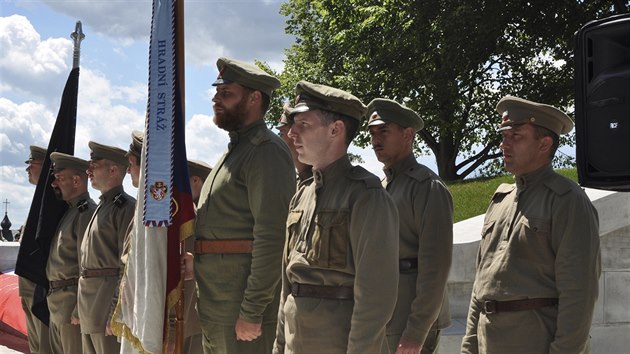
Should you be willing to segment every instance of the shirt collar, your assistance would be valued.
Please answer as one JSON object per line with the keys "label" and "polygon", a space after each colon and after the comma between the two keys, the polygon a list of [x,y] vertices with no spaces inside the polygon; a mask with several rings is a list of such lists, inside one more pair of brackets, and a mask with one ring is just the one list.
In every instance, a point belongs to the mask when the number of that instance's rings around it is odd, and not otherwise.
{"label": "shirt collar", "polygon": [[417,163],[417,162],[413,153],[411,153],[405,157],[397,162],[390,168],[383,168],[384,174],[385,172],[386,179],[388,183],[392,181],[395,177],[401,174],[412,166]]}
{"label": "shirt collar", "polygon": [[340,177],[345,175],[352,167],[352,165],[347,154],[344,154],[343,156],[322,170],[313,170],[313,180],[316,185],[316,189],[320,188],[326,185],[326,183],[335,183]]}
{"label": "shirt collar", "polygon": [[258,120],[253,123],[236,131],[229,132],[230,144],[229,142],[228,148],[230,149],[236,145],[243,139],[250,136],[256,132],[260,128],[265,126],[264,120]]}
{"label": "shirt collar", "polygon": [[86,191],[80,195],[72,199],[67,202],[70,206],[72,208],[76,207],[78,203],[84,200],[88,200],[90,199],[89,192]]}
{"label": "shirt collar", "polygon": [[106,192],[104,193],[99,197],[101,202],[113,200],[116,196],[124,192],[124,187],[121,185],[112,188]]}
{"label": "shirt collar", "polygon": [[541,183],[550,177],[553,173],[553,169],[550,163],[536,170],[519,177],[515,177],[516,186],[519,193],[523,191],[536,185]]}

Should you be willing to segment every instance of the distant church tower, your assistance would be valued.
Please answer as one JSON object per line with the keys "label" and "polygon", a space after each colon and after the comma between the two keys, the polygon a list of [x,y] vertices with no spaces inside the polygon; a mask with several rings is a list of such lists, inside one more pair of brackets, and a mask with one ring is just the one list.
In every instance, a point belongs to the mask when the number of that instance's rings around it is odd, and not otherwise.
{"label": "distant church tower", "polygon": [[3,219],[0,223],[0,227],[2,228],[2,238],[5,240],[9,241],[13,241],[14,240],[12,232],[10,228],[12,224],[8,218],[7,209],[9,202],[5,198],[5,215]]}

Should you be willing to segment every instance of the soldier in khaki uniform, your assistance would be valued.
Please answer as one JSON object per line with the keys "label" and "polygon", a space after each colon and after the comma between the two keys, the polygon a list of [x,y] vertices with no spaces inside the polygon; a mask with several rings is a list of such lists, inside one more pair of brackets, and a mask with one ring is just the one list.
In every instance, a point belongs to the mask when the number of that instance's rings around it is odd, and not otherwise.
{"label": "soldier in khaki uniform", "polygon": [[263,117],[268,108],[272,91],[280,85],[279,81],[254,65],[233,59],[220,58],[217,62],[219,76],[213,85],[218,89],[213,99],[214,121],[218,127],[229,132],[230,142],[226,151],[204,183],[198,204],[195,232],[195,255],[194,266],[199,298],[197,307],[204,337],[204,353],[269,353],[273,344],[278,311],[280,270],[285,233],[284,229],[289,201],[295,190],[295,175],[290,153],[286,144],[266,127]]}
{"label": "soldier in khaki uniform", "polygon": [[398,213],[393,200],[382,187],[379,179],[360,166],[352,166],[347,155],[347,149],[357,132],[366,108],[358,98],[344,91],[327,86],[301,81],[296,86],[296,105],[291,112],[292,125],[288,134],[294,142],[300,161],[313,166],[313,177],[301,182],[298,190],[291,202],[287,225],[287,243],[283,258],[282,293],[274,353],[388,353],[384,331],[395,307],[398,281]]}
{"label": "soldier in khaki uniform", "polygon": [[416,133],[424,127],[423,121],[416,112],[392,100],[377,98],[368,105],[369,128],[372,146],[379,161],[383,163],[386,177],[382,183],[397,205],[400,219],[399,224],[400,232],[399,257],[400,280],[398,286],[398,300],[394,314],[387,328],[388,344],[392,353],[435,353],[438,345],[440,330],[451,324],[446,284],[451,264],[453,236],[453,207],[451,195],[439,177],[425,166],[418,163],[413,154],[413,144]]}
{"label": "soldier in khaki uniform", "polygon": [[90,141],[89,146],[91,150],[90,161],[87,173],[93,187],[101,192],[100,201],[86,231],[81,247],[79,290],[78,305],[84,353],[99,353],[107,354],[117,352],[121,349],[116,337],[112,335],[109,323],[117,302],[119,282],[122,271],[121,256],[127,230],[135,209],[135,199],[123,191],[122,183],[125,176],[128,162],[125,156],[125,151],[115,147],[100,144]]}
{"label": "soldier in khaki uniform", "polygon": [[[19,294],[26,319],[29,348],[32,354],[45,354],[52,353],[49,340],[49,328],[35,316],[31,313],[32,302],[34,294],[35,283],[23,277],[19,277],[18,282],[18,286]],[[26,169],[29,182],[33,185],[37,185],[41,172],[43,161],[46,157],[47,149],[38,146],[30,145],[30,158],[24,162],[28,165]],[[23,227],[20,233],[20,238],[22,237]]]}
{"label": "soldier in khaki uniform", "polygon": [[83,237],[88,224],[96,208],[96,203],[90,198],[87,188],[88,179],[86,172],[88,162],[79,158],[63,153],[54,152],[49,156],[54,164],[54,179],[52,185],[59,197],[68,203],[69,207],[57,227],[56,236],[52,240],[50,253],[47,263],[46,271],[47,277],[50,282],[50,290],[47,300],[50,311],[50,342],[54,353],[62,354],[67,353],[82,353],[82,344],[80,328],[78,324],[77,293],[78,287],[80,250]]}
{"label": "soldier in khaki uniform", "polygon": [[290,150],[297,174],[298,183],[312,177],[312,166],[303,163],[299,161],[297,152],[294,144],[292,139],[288,137],[288,132],[292,125],[288,118],[289,115],[292,108],[291,108],[288,103],[283,106],[283,113],[276,128],[279,132],[278,134],[282,139],[286,143]]}
{"label": "soldier in khaki uniform", "polygon": [[[132,142],[129,149],[125,155],[128,164],[126,172],[129,174],[132,181],[132,186],[138,189],[139,183],[140,168],[142,148],[143,146],[144,133],[136,130],[131,133],[132,138]],[[135,219],[135,212],[127,228],[125,241],[121,258],[121,261],[125,266],[131,245],[131,235],[134,231]]]}
{"label": "soldier in khaki uniform", "polygon": [[567,115],[554,107],[506,95],[495,108],[503,116],[500,128],[503,138],[501,145],[505,168],[514,175],[516,184],[502,184],[493,196],[485,217],[477,261],[477,271],[470,303],[466,332],[462,345],[462,353],[502,354],[507,353],[558,353],[573,354],[590,352],[589,334],[595,301],[598,295],[598,282],[601,269],[597,212],[582,189],[572,181],[555,173],[550,164],[559,144],[559,135],[570,132],[574,124]]}
{"label": "soldier in khaki uniform", "polygon": [[127,172],[130,176],[132,180],[132,185],[138,189],[139,181],[141,158],[144,137],[144,133],[140,131],[134,130],[131,135],[132,137],[132,142],[126,155],[128,164]]}

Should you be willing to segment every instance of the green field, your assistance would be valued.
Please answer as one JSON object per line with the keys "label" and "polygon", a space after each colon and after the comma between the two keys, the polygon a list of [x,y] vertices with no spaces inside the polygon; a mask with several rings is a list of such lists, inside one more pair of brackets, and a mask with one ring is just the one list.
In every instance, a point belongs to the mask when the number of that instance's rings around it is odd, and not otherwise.
{"label": "green field", "polygon": [[[485,213],[491,198],[497,187],[502,183],[513,183],[513,178],[510,174],[497,177],[489,178],[471,179],[453,183],[449,183],[448,187],[453,197],[454,207],[454,221],[457,222],[463,220]],[[577,182],[577,172],[575,168],[561,169],[555,170],[560,174]]]}

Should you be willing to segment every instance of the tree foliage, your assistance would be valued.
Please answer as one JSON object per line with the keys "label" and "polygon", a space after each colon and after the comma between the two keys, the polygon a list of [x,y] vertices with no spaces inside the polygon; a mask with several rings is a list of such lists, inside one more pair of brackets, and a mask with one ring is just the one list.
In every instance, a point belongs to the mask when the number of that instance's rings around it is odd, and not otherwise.
{"label": "tree foliage", "polygon": [[[461,179],[498,156],[499,135],[495,132],[499,116],[493,109],[500,98],[509,94],[565,108],[571,107],[573,94],[573,33],[588,21],[627,11],[628,3],[619,0],[616,8],[606,1],[492,0],[381,0],[288,0],[280,10],[287,19],[286,32],[296,37],[296,43],[286,50],[285,69],[280,77],[283,84],[268,116],[273,120],[280,116],[281,101],[294,98],[294,86],[300,79],[329,85],[350,91],[367,103],[376,97],[386,97],[402,102],[419,113],[426,122],[415,150],[426,153],[430,150],[436,157],[439,174],[446,180]],[[354,142],[361,146],[369,145],[369,137],[364,129]]]}

